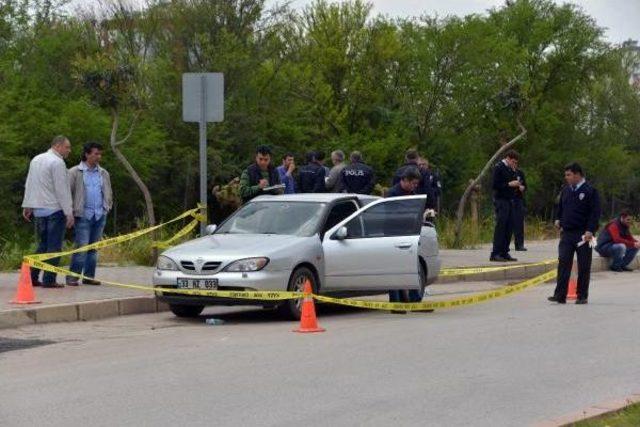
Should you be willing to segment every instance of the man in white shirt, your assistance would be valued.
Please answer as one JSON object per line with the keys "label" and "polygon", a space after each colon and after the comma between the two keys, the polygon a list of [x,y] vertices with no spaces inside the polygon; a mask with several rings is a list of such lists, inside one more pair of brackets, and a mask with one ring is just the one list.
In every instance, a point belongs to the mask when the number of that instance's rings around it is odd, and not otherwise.
{"label": "man in white shirt", "polygon": [[[64,136],[56,136],[53,140],[49,150],[33,158],[30,163],[22,206],[24,219],[30,223],[34,217],[38,236],[38,245],[36,253],[46,253],[57,252],[61,250],[64,237],[65,229],[73,227],[74,221],[72,206],[72,198],[67,170],[64,160],[70,154],[71,148],[70,141]],[[40,269],[31,268],[32,285],[50,288],[61,288],[65,285],[56,283],[56,273],[44,272],[42,283],[39,279]],[[57,266],[60,258],[54,258],[46,261]]]}

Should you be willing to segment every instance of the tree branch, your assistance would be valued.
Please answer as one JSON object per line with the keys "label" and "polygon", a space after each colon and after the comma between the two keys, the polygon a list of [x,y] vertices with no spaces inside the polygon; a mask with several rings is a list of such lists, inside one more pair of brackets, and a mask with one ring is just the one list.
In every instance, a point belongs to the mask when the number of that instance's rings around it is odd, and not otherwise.
{"label": "tree branch", "polygon": [[131,123],[130,123],[128,132],[126,136],[120,140],[113,142],[113,146],[118,146],[124,143],[129,139],[132,134],[135,127],[135,123],[140,115],[141,111],[137,111],[132,119]]}

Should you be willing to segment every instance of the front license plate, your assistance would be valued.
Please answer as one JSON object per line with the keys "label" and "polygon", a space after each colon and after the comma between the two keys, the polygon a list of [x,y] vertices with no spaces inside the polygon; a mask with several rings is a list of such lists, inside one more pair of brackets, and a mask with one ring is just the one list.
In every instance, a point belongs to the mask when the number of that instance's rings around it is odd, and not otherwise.
{"label": "front license plate", "polygon": [[218,279],[199,279],[181,278],[177,278],[177,288],[182,289],[199,289],[212,290],[218,288]]}

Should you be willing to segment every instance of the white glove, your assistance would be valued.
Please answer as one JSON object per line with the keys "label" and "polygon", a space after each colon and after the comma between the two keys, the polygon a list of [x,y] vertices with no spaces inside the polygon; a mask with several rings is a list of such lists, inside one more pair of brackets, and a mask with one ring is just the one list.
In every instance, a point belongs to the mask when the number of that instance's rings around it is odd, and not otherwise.
{"label": "white glove", "polygon": [[595,236],[589,241],[587,241],[585,235],[584,236],[583,234],[582,239],[577,245],[577,247],[580,247],[585,244],[585,243],[589,245],[590,248],[595,248],[596,246],[597,245]]}

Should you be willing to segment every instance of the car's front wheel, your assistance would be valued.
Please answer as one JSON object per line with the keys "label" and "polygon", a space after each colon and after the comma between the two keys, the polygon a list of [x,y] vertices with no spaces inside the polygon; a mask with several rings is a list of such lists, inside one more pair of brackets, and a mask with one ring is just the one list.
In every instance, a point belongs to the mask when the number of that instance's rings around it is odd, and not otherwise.
{"label": "car's front wheel", "polygon": [[170,304],[169,307],[171,311],[175,316],[183,318],[194,318],[200,315],[204,308],[204,306],[200,305],[184,305]]}
{"label": "car's front wheel", "polygon": [[[287,290],[293,292],[304,292],[304,283],[308,280],[310,281],[313,293],[318,290],[316,278],[313,272],[308,267],[298,267],[292,274],[289,280]],[[295,320],[299,320],[301,316],[303,298],[300,299],[288,300],[279,305],[278,310],[282,316]]]}

